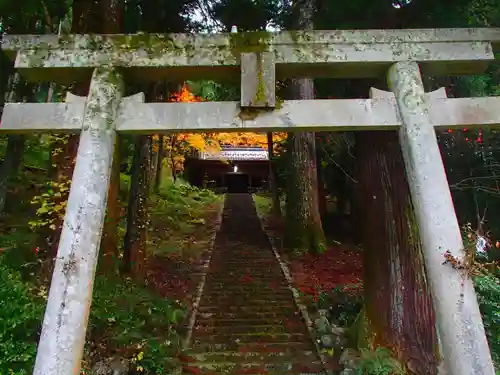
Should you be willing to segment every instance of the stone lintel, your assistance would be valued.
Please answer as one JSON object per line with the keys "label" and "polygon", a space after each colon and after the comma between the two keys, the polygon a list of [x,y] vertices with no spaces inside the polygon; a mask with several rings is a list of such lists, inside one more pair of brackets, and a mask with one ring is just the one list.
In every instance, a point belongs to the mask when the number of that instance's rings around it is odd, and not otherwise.
{"label": "stone lintel", "polygon": [[276,87],[274,54],[270,52],[262,52],[258,53],[241,53],[241,107],[248,107],[271,108],[275,107],[276,96],[275,89]]}
{"label": "stone lintel", "polygon": [[3,49],[15,59],[15,64],[29,80],[50,80],[68,82],[68,69],[79,79],[88,77],[90,69],[105,63],[113,62],[115,66],[125,68],[128,78],[139,80],[156,80],[175,74],[179,79],[222,78],[239,79],[240,53],[253,52],[274,52],[277,78],[324,77],[380,77],[392,63],[408,60],[419,62],[423,71],[430,74],[474,74],[483,72],[488,63],[494,59],[491,43],[499,39],[499,29],[429,29],[425,30],[376,30],[289,32],[271,33],[260,32],[252,33],[202,35],[175,34],[169,35],[104,35],[30,36],[6,35]]}
{"label": "stone lintel", "polygon": [[19,133],[50,132],[71,132],[73,133],[81,131],[86,99],[85,97],[81,97],[68,93],[66,99],[66,103],[5,103],[0,125],[0,132]]}
{"label": "stone lintel", "polygon": [[[180,49],[206,47],[221,47],[240,44],[243,51],[247,45],[247,52],[262,51],[261,47],[253,50],[251,46],[271,45],[336,44],[356,44],[385,43],[389,44],[408,43],[424,43],[435,42],[439,43],[458,42],[487,42],[497,46],[500,42],[500,28],[486,28],[391,29],[353,30],[330,30],[263,32],[241,32],[237,34],[229,33],[205,34],[186,34],[180,33],[162,34],[146,33],[130,34],[103,34],[37,35],[30,34],[14,35],[5,35],[2,48],[4,52],[11,53],[21,49],[89,49],[101,44],[111,47],[122,46],[129,48],[155,46]],[[247,41],[252,42],[250,46]]]}
{"label": "stone lintel", "polygon": [[128,108],[122,106],[122,111],[118,117],[118,131],[154,134],[164,132],[190,132],[209,131],[234,132],[305,131],[335,131],[389,129],[399,125],[394,101],[362,99],[343,99],[339,100],[294,100],[282,102],[281,108],[274,110],[256,109],[242,110],[238,102],[173,103],[147,103]]}
{"label": "stone lintel", "polygon": [[[380,90],[372,89],[372,99],[304,100],[285,101],[279,109],[269,111],[262,109],[251,109],[242,111],[238,102],[168,103],[143,103],[144,98],[142,93],[122,99],[116,127],[119,132],[152,134],[165,132],[236,131],[255,131],[259,132],[312,130],[317,131],[348,131],[396,129],[402,125],[397,110],[394,94]],[[72,95],[68,103],[6,103],[0,129],[0,133],[71,132],[79,132],[81,127],[85,98]],[[427,94],[430,100],[430,119],[435,128],[450,129],[468,127],[500,127],[500,97],[460,98],[445,98],[444,88]]]}

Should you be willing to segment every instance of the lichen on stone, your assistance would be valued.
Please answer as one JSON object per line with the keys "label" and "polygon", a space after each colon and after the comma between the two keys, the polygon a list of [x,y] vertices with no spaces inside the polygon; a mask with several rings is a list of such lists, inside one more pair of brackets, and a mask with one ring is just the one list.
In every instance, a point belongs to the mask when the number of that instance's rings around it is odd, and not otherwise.
{"label": "lichen on stone", "polygon": [[229,45],[232,53],[239,58],[239,54],[246,52],[265,52],[271,50],[272,33],[265,31],[256,31],[254,32],[230,33],[230,40]]}
{"label": "lichen on stone", "polygon": [[108,66],[102,66],[95,69],[92,79],[84,115],[83,130],[108,131],[113,128],[124,87],[124,84],[120,73],[112,67]]}
{"label": "lichen on stone", "polygon": [[[264,79],[263,68],[262,55],[261,53],[257,53],[257,85],[255,97],[255,104],[257,104],[265,101],[266,100],[265,89]],[[267,107],[267,102],[266,105]]]}

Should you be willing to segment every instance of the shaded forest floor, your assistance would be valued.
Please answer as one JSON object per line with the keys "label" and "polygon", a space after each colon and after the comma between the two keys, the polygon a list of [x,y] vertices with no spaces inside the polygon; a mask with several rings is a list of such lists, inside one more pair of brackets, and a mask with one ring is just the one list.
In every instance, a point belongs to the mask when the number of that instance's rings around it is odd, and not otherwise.
{"label": "shaded forest floor", "polygon": [[[350,243],[340,243],[326,231],[328,248],[323,254],[317,255],[306,254],[299,256],[294,256],[284,252],[278,244],[278,249],[287,262],[294,279],[295,287],[300,291],[310,307],[316,306],[336,288],[355,290],[360,294],[362,293],[363,267],[362,250]],[[271,215],[271,199],[265,195],[254,195],[258,211],[269,234],[276,238],[283,238],[282,228],[284,228],[283,219]]]}

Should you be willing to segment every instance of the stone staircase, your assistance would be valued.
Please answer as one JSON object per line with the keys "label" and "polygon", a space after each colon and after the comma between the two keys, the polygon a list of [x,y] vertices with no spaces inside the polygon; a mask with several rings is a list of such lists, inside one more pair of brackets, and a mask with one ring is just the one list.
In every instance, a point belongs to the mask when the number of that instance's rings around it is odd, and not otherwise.
{"label": "stone staircase", "polygon": [[228,194],[226,198],[221,227],[217,235],[204,290],[198,309],[192,333],[190,349],[184,352],[182,356],[184,374],[194,373],[199,374],[316,374],[323,373],[324,369],[308,330],[294,302],[293,296],[278,262],[271,249],[269,241],[261,226],[251,194]]}

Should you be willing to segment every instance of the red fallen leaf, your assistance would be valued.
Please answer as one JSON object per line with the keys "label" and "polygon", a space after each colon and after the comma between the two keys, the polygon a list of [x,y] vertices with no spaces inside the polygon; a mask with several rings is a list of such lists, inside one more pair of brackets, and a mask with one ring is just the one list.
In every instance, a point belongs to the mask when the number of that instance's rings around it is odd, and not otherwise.
{"label": "red fallen leaf", "polygon": [[204,372],[201,369],[193,367],[187,366],[183,366],[183,371],[184,371],[191,374],[201,374]]}
{"label": "red fallen leaf", "polygon": [[238,374],[267,374],[270,372],[263,368],[246,368],[248,369],[244,369],[238,370]]}
{"label": "red fallen leaf", "polygon": [[246,283],[254,281],[253,280],[253,278],[249,275],[245,275],[239,280],[242,282],[246,282]]}

